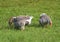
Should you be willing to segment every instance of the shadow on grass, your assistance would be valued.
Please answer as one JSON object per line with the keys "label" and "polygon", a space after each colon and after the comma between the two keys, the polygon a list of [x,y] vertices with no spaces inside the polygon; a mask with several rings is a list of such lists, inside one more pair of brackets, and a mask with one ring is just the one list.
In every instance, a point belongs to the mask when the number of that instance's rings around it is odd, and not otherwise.
{"label": "shadow on grass", "polygon": [[[2,29],[7,30],[21,30],[17,28],[13,27],[15,26],[10,26],[9,25],[5,26],[1,26],[0,29],[0,30],[4,30]],[[39,28],[45,28],[43,27],[39,24],[34,23],[34,24],[27,25],[26,27],[30,27]]]}
{"label": "shadow on grass", "polygon": [[33,23],[33,24],[26,26],[29,27],[40,28],[48,28],[49,27],[50,29],[50,26],[43,26],[45,27],[42,26],[38,23]]}
{"label": "shadow on grass", "polygon": [[30,24],[32,25],[28,25],[28,27],[40,28],[44,28],[39,24]]}

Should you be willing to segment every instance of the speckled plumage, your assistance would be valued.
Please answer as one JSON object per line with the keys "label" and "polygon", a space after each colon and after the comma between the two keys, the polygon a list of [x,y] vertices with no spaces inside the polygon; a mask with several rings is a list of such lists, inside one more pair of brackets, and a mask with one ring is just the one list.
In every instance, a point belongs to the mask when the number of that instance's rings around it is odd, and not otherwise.
{"label": "speckled plumage", "polygon": [[49,24],[52,25],[52,22],[50,18],[47,14],[43,13],[40,15],[39,23],[40,23],[43,28],[44,26]]}

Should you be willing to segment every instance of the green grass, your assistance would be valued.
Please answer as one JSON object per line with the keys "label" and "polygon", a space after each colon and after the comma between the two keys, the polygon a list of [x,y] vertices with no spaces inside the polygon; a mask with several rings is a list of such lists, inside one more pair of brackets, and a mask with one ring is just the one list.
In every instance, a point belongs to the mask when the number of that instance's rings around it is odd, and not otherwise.
{"label": "green grass", "polygon": [[[60,42],[60,0],[0,0],[0,42]],[[24,27],[26,28],[25,31],[16,30],[14,29],[12,28],[14,27],[11,27],[12,29],[8,29],[10,28],[8,25],[8,19],[13,16],[19,16],[20,15],[30,15],[34,16],[33,21],[32,19],[32,24],[28,26]],[[43,28],[40,26],[38,26],[38,22],[39,16],[41,13],[47,13],[51,18],[53,22],[53,26],[51,27]]]}

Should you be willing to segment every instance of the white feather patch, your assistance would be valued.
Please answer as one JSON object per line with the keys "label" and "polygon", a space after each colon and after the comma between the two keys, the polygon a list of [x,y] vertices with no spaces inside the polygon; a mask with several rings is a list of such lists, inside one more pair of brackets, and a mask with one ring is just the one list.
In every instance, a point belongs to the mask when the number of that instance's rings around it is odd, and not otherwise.
{"label": "white feather patch", "polygon": [[17,18],[15,17],[14,17],[12,18]]}

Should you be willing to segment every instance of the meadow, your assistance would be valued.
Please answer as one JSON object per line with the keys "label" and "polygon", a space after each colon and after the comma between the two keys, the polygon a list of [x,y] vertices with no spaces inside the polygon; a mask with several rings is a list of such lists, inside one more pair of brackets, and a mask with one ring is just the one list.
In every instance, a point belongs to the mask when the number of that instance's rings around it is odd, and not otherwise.
{"label": "meadow", "polygon": [[[60,0],[0,0],[0,42],[60,42]],[[31,15],[35,17],[33,19],[31,24],[32,25],[26,26],[24,31],[22,31],[14,29],[14,27],[9,27],[8,22],[9,18],[13,16],[19,16],[20,15]],[[38,19],[39,21],[39,15],[42,13],[47,13],[47,16],[48,14],[51,18],[53,22],[53,26],[51,28],[50,26],[43,28],[41,26],[37,26],[39,25]]]}

